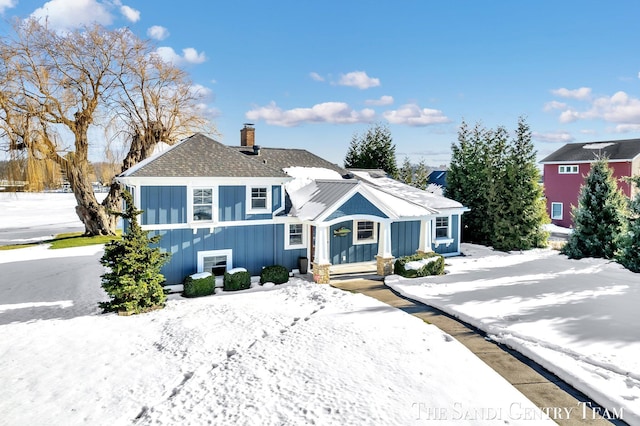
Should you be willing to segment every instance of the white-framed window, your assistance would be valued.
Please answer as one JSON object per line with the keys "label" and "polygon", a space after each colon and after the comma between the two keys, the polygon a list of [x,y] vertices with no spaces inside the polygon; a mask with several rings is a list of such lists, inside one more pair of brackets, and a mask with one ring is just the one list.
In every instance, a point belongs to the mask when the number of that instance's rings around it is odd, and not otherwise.
{"label": "white-framed window", "polygon": [[249,186],[247,189],[247,213],[261,213],[270,212],[271,200],[271,192],[269,187],[265,186]]}
{"label": "white-framed window", "polygon": [[558,173],[561,174],[578,174],[579,172],[579,166],[577,165],[559,165],[558,168]]}
{"label": "white-framed window", "polygon": [[558,220],[562,220],[563,218],[563,203],[559,202],[552,202],[551,205],[551,219]]}
{"label": "white-framed window", "polygon": [[436,217],[435,222],[435,235],[436,239],[443,239],[450,238],[449,225],[449,217]]}
{"label": "white-framed window", "polygon": [[192,219],[194,222],[209,221],[213,220],[213,188],[193,188],[192,202],[193,210]]}
{"label": "white-framed window", "polygon": [[285,224],[285,249],[297,249],[306,247],[306,238],[305,225],[296,223],[297,224]]}
{"label": "white-framed window", "polygon": [[353,244],[368,244],[377,242],[377,223],[372,221],[364,220],[360,220],[354,222]]}
{"label": "white-framed window", "polygon": [[216,276],[222,276],[227,271],[233,268],[232,253],[232,249],[200,251],[197,254],[197,272],[210,272]]}

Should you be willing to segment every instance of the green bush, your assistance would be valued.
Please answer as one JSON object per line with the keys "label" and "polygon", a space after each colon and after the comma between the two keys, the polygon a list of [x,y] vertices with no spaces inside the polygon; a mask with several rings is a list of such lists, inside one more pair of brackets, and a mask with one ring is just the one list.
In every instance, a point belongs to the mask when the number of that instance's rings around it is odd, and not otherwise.
{"label": "green bush", "polygon": [[280,284],[288,282],[289,278],[289,272],[287,268],[281,265],[271,265],[273,266],[268,266],[262,269],[260,277],[260,283],[263,284],[267,282],[271,282],[275,284]]}
{"label": "green bush", "polygon": [[246,289],[250,288],[251,282],[251,278],[249,272],[245,271],[239,271],[231,274],[229,272],[225,272],[223,280],[223,287],[224,291],[233,291]]}
{"label": "green bush", "polygon": [[[444,272],[444,257],[434,252],[426,252],[428,253],[416,254],[402,257],[397,259],[394,265],[394,273],[407,278],[411,278],[435,275],[442,275]],[[432,258],[433,257],[437,257],[437,259],[430,262],[425,265],[418,270],[408,269],[404,268],[406,264],[413,261],[418,261],[424,259]]]}
{"label": "green bush", "polygon": [[214,294],[215,286],[215,275],[210,275],[203,278],[198,278],[194,279],[193,276],[187,276],[184,281],[183,296],[186,297],[199,297]]}

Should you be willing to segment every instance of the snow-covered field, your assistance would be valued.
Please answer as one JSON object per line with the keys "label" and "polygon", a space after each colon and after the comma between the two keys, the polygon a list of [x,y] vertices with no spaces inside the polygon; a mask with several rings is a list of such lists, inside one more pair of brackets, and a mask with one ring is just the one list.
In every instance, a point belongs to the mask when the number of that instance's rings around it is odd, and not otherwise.
{"label": "snow-covered field", "polygon": [[[64,293],[70,275],[61,272],[70,261],[97,262],[98,247],[87,247],[52,251],[42,246],[0,252],[0,294],[34,286],[46,276],[48,288],[59,289],[59,300],[30,295],[30,302],[0,302],[0,425],[106,425],[145,424],[296,425],[300,424],[365,425],[406,425],[441,420],[456,424],[530,424],[551,423],[531,402],[450,336],[414,317],[368,297],[298,280],[277,287],[188,299],[172,296],[165,309],[128,318],[98,313],[97,303],[106,298],[99,285],[99,268],[77,279],[83,294]],[[57,223],[56,209],[48,198],[41,220],[44,225]],[[6,223],[5,210],[20,218],[18,200],[11,210],[0,209],[0,224]],[[37,272],[37,265],[55,257],[44,275]],[[6,280],[9,269],[23,268],[15,279]],[[29,313],[55,307],[43,318]]]}
{"label": "snow-covered field", "polygon": [[570,260],[554,250],[534,250],[518,253],[501,253],[479,246],[463,245],[463,252],[468,256],[446,259],[448,275],[408,280],[397,276],[387,277],[386,284],[405,295],[441,309],[487,332],[494,340],[504,343],[538,362],[614,413],[623,413],[625,422],[640,425],[640,274],[631,273],[615,263],[600,259]]}

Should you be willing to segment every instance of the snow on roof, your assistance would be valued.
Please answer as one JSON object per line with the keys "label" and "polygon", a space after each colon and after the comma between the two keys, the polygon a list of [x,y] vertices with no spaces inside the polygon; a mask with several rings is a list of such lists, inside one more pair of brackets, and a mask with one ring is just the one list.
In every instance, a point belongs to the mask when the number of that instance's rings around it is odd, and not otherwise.
{"label": "snow on roof", "polygon": [[393,179],[377,174],[372,175],[370,172],[363,170],[353,170],[352,172],[361,179],[379,189],[379,190],[392,195],[400,199],[405,200],[418,205],[437,210],[444,209],[450,209],[463,208],[462,204],[454,200],[445,197],[437,193],[421,190]]}
{"label": "snow on roof", "polygon": [[601,143],[593,143],[585,145],[581,148],[586,149],[588,149],[599,150],[616,144],[612,142],[603,142]]}

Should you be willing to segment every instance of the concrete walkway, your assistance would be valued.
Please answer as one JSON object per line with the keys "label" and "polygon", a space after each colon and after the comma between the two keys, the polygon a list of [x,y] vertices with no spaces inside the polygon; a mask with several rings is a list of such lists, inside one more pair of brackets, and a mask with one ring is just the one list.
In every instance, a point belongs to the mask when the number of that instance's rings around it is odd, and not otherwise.
{"label": "concrete walkway", "polygon": [[[366,295],[411,314],[437,327],[460,342],[503,377],[536,405],[541,408],[548,407],[550,416],[560,425],[625,425],[620,421],[611,422],[599,416],[586,405],[587,418],[583,418],[583,409],[587,403],[596,406],[594,402],[536,363],[513,351],[486,338],[483,332],[448,315],[439,310],[419,302],[408,299],[393,291],[381,281],[369,279],[355,279],[346,277],[332,279],[331,285],[337,288]],[[566,412],[571,413],[568,420]]]}

